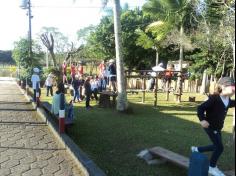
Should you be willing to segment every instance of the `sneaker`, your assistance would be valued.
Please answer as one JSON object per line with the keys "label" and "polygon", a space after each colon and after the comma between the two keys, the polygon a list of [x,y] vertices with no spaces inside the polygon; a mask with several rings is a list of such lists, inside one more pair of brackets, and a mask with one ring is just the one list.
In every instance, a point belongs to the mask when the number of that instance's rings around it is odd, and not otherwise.
{"label": "sneaker", "polygon": [[191,150],[194,154],[194,152],[199,152],[198,149],[198,147],[193,146],[192,145]]}
{"label": "sneaker", "polygon": [[219,169],[217,166],[216,169],[220,175],[221,176],[225,176],[225,174],[220,170]]}
{"label": "sneaker", "polygon": [[209,167],[209,174],[212,176],[225,176],[225,174],[216,167]]}

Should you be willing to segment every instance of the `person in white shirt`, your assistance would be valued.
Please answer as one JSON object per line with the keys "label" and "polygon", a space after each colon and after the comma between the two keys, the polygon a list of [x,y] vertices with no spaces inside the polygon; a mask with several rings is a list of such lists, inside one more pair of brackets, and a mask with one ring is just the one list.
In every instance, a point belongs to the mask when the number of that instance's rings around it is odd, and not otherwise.
{"label": "person in white shirt", "polygon": [[99,84],[98,76],[97,76],[91,80],[91,86],[92,94],[93,94],[96,101],[98,101],[98,95],[97,97]]}
{"label": "person in white shirt", "polygon": [[45,82],[45,85],[47,89],[47,98],[49,95],[49,90],[52,97],[53,95],[53,75],[54,74],[50,73],[47,78]]}
{"label": "person in white shirt", "polygon": [[39,95],[39,97],[41,92],[40,88],[40,84],[39,71],[41,71],[37,68],[34,68],[33,71],[34,72],[31,78],[32,86],[32,90],[33,88],[34,94],[33,101],[36,102],[36,94],[38,91]]}

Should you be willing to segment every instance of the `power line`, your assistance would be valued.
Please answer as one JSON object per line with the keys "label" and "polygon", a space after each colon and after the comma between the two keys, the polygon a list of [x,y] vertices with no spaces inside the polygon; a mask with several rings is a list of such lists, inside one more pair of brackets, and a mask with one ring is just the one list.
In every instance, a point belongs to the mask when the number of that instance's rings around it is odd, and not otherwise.
{"label": "power line", "polygon": [[[44,5],[46,6],[42,5],[32,5],[33,8],[51,8],[66,9],[102,9],[105,7],[101,6],[50,6]],[[139,8],[141,6],[128,6],[131,8],[137,8],[135,7]],[[108,8],[112,8],[112,6],[106,6],[105,9]]]}

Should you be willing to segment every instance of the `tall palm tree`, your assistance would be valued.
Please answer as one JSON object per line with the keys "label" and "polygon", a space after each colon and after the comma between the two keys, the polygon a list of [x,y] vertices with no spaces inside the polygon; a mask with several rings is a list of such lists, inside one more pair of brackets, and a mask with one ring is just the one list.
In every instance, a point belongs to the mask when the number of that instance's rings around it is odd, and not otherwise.
{"label": "tall palm tree", "polygon": [[[184,55],[184,39],[183,41],[184,35],[184,25],[186,21],[187,18],[192,17],[192,10],[194,6],[193,5],[199,0],[147,0],[149,1],[145,4],[143,8],[145,12],[149,14],[155,19],[162,20],[169,24],[170,25],[172,25],[172,29],[176,28],[176,26],[179,30],[179,37],[180,35],[179,44],[180,51],[179,58],[179,70],[182,71],[182,66]],[[178,83],[178,87],[177,91],[182,92],[182,88],[181,79],[179,76]]]}
{"label": "tall palm tree", "polygon": [[[113,10],[114,14],[114,23],[115,35],[116,53],[116,59],[117,77],[117,88],[118,92],[117,103],[117,110],[121,112],[122,112],[126,111],[128,107],[128,103],[127,99],[125,77],[124,63],[122,53],[121,33],[121,20],[120,22],[121,11],[120,0],[113,0],[114,6]],[[102,3],[104,7],[106,6],[109,0],[101,0]]]}
{"label": "tall palm tree", "polygon": [[194,6],[199,1],[197,0],[149,0],[144,6],[143,8],[145,12],[158,19],[159,20],[163,20],[174,28],[178,27],[180,35],[180,55],[179,59],[180,63],[180,70],[182,70],[182,66],[184,50],[184,45],[181,39],[184,35],[184,25],[186,22],[188,18],[194,18],[193,9],[194,11]]}
{"label": "tall palm tree", "polygon": [[115,35],[116,53],[116,57],[117,75],[117,86],[118,90],[117,105],[117,110],[122,112],[123,111],[127,110],[128,106],[126,89],[124,64],[122,53],[121,31],[121,22],[120,18],[121,14],[120,0],[113,0],[114,2],[114,10],[113,8],[114,14],[114,23]]}

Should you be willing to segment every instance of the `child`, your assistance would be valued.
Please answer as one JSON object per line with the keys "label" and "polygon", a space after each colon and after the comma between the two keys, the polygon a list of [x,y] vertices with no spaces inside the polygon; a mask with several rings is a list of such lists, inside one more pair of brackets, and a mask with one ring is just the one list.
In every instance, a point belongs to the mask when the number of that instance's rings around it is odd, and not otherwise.
{"label": "child", "polygon": [[75,103],[76,97],[79,103],[81,101],[80,96],[80,89],[79,91],[80,87],[80,84],[79,77],[80,76],[76,75],[74,80],[72,80],[72,84],[74,91],[74,98],[73,100]]}
{"label": "child", "polygon": [[208,146],[198,147],[193,147],[191,148],[192,152],[213,152],[210,162],[209,173],[213,176],[224,176],[224,173],[218,169],[216,165],[218,160],[223,152],[224,148],[223,146],[222,139],[221,130],[222,130],[228,109],[235,106],[235,101],[230,99],[230,97],[234,95],[235,91],[234,82],[231,78],[227,77],[224,77],[219,80],[217,88],[215,93],[214,94],[209,96],[209,99],[202,104],[198,107],[198,116],[200,120],[201,125],[204,129],[213,144]]}
{"label": "child", "polygon": [[39,71],[41,71],[37,68],[34,68],[33,71],[34,72],[31,78],[32,86],[32,90],[33,88],[34,94],[33,101],[36,102],[36,94],[38,90],[39,94],[41,93],[40,88],[40,84]]}
{"label": "child", "polygon": [[47,78],[45,82],[45,85],[47,89],[47,94],[46,95],[48,98],[49,94],[49,90],[52,97],[53,95],[53,77],[54,77],[52,73],[50,73]]}
{"label": "child", "polygon": [[91,109],[90,102],[90,98],[92,93],[90,81],[90,77],[87,77],[87,78],[84,84],[86,99],[86,109],[89,109],[87,110]]}
{"label": "child", "polygon": [[[57,89],[58,89],[54,95],[53,97],[52,104],[51,113],[57,116],[59,116],[60,106],[61,108],[61,103],[64,103],[64,105],[66,112],[66,121],[73,121],[73,104],[71,100],[69,104],[67,104],[65,97],[65,90],[64,85],[63,83],[59,83]],[[64,98],[62,97],[64,96]],[[62,99],[63,98],[63,101]]]}

